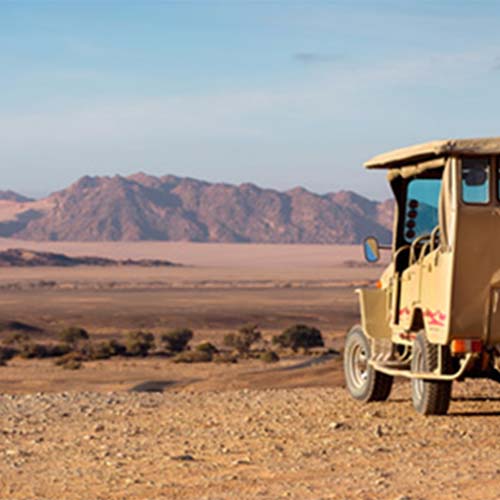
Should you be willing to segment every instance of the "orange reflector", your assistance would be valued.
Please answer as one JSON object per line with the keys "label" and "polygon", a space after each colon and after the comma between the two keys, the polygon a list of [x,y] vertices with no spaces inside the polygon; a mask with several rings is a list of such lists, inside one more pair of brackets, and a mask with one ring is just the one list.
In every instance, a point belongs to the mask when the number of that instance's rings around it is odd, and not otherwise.
{"label": "orange reflector", "polygon": [[457,353],[463,353],[472,352],[476,353],[482,351],[482,340],[453,340],[451,344],[451,351],[456,354]]}
{"label": "orange reflector", "polygon": [[381,289],[382,287],[382,283],[379,279],[376,283],[376,288]]}
{"label": "orange reflector", "polygon": [[454,353],[463,353],[467,352],[466,341],[462,340],[453,340],[451,344],[451,351]]}

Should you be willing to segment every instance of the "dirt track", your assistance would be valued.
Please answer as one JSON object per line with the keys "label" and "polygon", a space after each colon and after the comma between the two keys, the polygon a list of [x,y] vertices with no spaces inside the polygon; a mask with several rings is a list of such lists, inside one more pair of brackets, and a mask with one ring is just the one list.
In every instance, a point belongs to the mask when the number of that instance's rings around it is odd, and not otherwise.
{"label": "dirt track", "polygon": [[500,420],[500,386],[479,380],[456,385],[450,416],[425,418],[413,413],[407,384],[397,385],[389,403],[361,406],[349,399],[342,388],[319,388],[193,392],[188,390],[158,394],[134,393],[73,393],[0,396],[0,498],[19,499],[204,499],[262,498],[333,499],[496,499],[500,497],[500,452],[496,431]]}

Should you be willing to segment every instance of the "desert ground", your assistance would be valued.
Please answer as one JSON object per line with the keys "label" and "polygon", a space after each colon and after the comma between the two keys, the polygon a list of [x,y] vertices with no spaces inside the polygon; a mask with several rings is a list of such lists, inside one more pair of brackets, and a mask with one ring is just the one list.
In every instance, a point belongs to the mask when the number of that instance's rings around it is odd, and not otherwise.
{"label": "desert ground", "polygon": [[[0,370],[0,499],[229,499],[237,498],[355,499],[500,499],[500,451],[494,431],[500,422],[500,386],[482,380],[456,384],[449,416],[427,418],[416,415],[411,405],[408,382],[397,383],[388,402],[363,406],[349,398],[343,386],[341,355],[283,354],[278,363],[267,364],[255,359],[240,360],[237,364],[175,364],[163,357],[125,358],[87,362],[80,370],[64,371],[50,360],[13,359]],[[183,265],[175,268],[5,268],[0,270],[0,321],[21,321],[44,329],[34,337],[47,338],[69,324],[85,327],[93,338],[112,338],[137,328],[157,333],[176,326],[194,329],[196,342],[208,340],[219,345],[223,336],[247,323],[257,323],[266,339],[295,323],[308,323],[321,329],[327,347],[341,352],[345,330],[358,321],[355,287],[371,285],[382,269],[363,265],[359,247],[288,245],[236,245],[169,243],[40,243],[0,240],[0,249],[19,248],[118,258],[163,258]]]}

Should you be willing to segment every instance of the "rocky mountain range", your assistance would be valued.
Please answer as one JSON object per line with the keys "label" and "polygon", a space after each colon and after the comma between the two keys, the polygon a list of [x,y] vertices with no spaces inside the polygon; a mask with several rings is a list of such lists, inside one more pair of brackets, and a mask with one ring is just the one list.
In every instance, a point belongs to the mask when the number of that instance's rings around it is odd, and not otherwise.
{"label": "rocky mountain range", "polygon": [[33,200],[9,191],[0,191],[0,236],[27,240],[80,241],[129,241],[152,240],[208,242],[224,242],[346,244],[358,243],[368,234],[377,236],[384,243],[390,239],[392,223],[392,201],[376,202],[349,191],[319,195],[300,187],[284,192],[261,188],[252,184],[231,185],[170,176],[156,177],[139,173],[126,177],[83,177],[69,187],[40,200]]}

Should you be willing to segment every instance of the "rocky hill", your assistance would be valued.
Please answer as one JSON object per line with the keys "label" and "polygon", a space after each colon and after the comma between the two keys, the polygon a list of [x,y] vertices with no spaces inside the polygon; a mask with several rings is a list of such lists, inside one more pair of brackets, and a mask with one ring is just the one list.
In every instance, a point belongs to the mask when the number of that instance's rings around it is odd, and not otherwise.
{"label": "rocky hill", "polygon": [[169,261],[146,259],[134,260],[130,259],[124,260],[117,260],[99,257],[90,256],[72,257],[62,254],[47,252],[38,252],[30,250],[20,249],[9,249],[4,251],[0,251],[0,268],[5,267],[60,267],[93,266],[103,267],[114,266],[129,266],[152,267],[163,267],[177,265]]}
{"label": "rocky hill", "polygon": [[0,191],[0,200],[10,201],[14,202],[18,202],[20,203],[33,201],[33,199],[24,196],[10,190],[4,191]]}
{"label": "rocky hill", "polygon": [[0,237],[12,237],[29,240],[118,241],[160,240],[208,242],[309,243],[358,243],[368,234],[376,235],[383,242],[390,240],[392,203],[372,201],[349,191],[320,195],[298,188],[283,192],[258,187],[252,184],[235,185],[210,183],[194,179],[171,176],[156,177],[141,173],[126,177],[84,177],[66,189],[55,193],[45,199],[31,202],[3,199],[4,211],[0,210]]}

